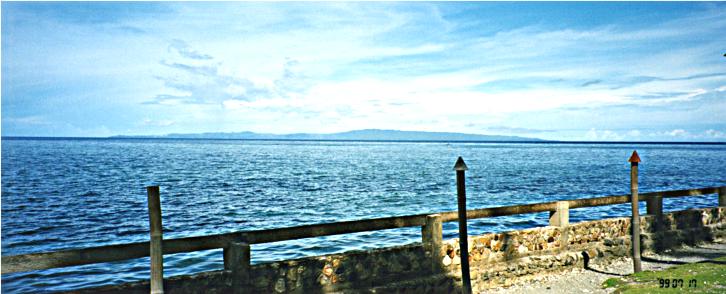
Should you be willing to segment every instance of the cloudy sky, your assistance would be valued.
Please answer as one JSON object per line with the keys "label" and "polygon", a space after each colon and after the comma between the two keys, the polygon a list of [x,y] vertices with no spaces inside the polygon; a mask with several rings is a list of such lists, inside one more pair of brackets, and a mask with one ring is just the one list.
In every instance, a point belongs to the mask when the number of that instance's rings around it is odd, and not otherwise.
{"label": "cloudy sky", "polygon": [[407,3],[267,3],[28,3],[2,2],[2,136],[96,136],[249,131],[281,134],[299,132],[326,133],[368,128],[526,136],[562,140],[665,140],[726,141],[726,4],[701,2],[681,3],[501,3],[483,2]]}

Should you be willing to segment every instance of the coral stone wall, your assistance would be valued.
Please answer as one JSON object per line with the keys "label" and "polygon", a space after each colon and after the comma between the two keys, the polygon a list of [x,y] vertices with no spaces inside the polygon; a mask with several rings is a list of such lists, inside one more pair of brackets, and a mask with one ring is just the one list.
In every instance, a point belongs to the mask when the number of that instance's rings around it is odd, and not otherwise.
{"label": "coral stone wall", "polygon": [[[254,292],[265,293],[298,293],[347,291],[368,289],[387,286],[402,281],[415,280],[432,274],[431,258],[425,256],[424,250],[420,244],[410,245],[364,251],[351,251],[346,253],[284,261],[253,266],[251,272],[251,288]],[[426,292],[434,289],[422,284],[420,290]]]}

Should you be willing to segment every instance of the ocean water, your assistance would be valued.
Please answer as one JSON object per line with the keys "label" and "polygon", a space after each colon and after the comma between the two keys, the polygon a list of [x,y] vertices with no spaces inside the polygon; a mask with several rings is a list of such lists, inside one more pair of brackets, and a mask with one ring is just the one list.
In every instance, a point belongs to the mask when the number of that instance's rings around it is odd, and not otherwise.
{"label": "ocean water", "polygon": [[[391,216],[456,210],[455,173],[452,168],[457,157],[462,156],[468,165],[467,182],[468,209],[624,194],[629,194],[629,157],[634,148],[640,153],[640,192],[726,185],[726,145],[628,144],[573,144],[347,142],[113,139],[2,139],[2,256],[142,241],[149,240],[145,186],[161,185],[164,238],[171,238]],[[2,293],[22,293],[64,290],[149,279],[148,257],[127,261],[2,275]],[[252,245],[253,263],[404,244],[420,241],[419,227]],[[198,252],[165,256],[165,277],[223,268],[221,249]],[[537,214],[469,220],[470,235],[547,225],[547,214]],[[596,208],[576,209],[570,212],[571,222],[629,215],[629,204]],[[668,211],[717,205],[717,196],[711,195],[665,200],[664,208]],[[444,223],[444,238],[456,237],[457,224]]]}

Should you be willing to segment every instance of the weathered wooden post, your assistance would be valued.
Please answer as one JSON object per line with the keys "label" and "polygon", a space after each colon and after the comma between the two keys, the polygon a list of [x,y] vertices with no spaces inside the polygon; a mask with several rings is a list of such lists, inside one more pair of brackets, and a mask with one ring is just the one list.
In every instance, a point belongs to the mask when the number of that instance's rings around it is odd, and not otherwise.
{"label": "weathered wooden post", "polygon": [[224,269],[231,271],[232,289],[232,293],[243,293],[247,292],[247,287],[249,286],[250,264],[251,255],[249,243],[238,243],[234,242],[229,244],[227,248],[224,248],[223,254],[224,256]]}
{"label": "weathered wooden post", "polygon": [[641,271],[640,241],[640,223],[638,205],[638,163],[641,161],[636,151],[634,151],[628,161],[631,163],[631,201],[632,215],[631,220],[632,236],[631,240],[632,244],[632,254],[634,270],[636,273]]}
{"label": "weathered wooden post", "polygon": [[569,233],[568,229],[569,223],[569,201],[556,201],[556,211],[550,211],[549,221],[549,225],[559,227],[561,233],[560,236],[560,250],[565,250],[569,243]]}
{"label": "weathered wooden post", "polygon": [[569,201],[556,201],[556,211],[550,211],[550,216],[549,220],[550,226],[565,227],[569,225]]}
{"label": "weathered wooden post", "polygon": [[723,187],[720,187],[718,191],[719,191],[718,205],[721,206],[726,206],[726,186],[721,186]]}
{"label": "weathered wooden post", "polygon": [[430,255],[432,263],[431,269],[432,273],[436,273],[440,268],[441,261],[439,256],[441,251],[442,241],[442,222],[440,214],[433,214],[431,215],[427,215],[424,226],[422,226],[422,242],[426,253]]}
{"label": "weathered wooden post", "polygon": [[147,189],[150,227],[150,241],[151,279],[150,284],[151,294],[160,294],[164,293],[163,286],[163,260],[162,241],[163,237],[161,213],[159,186],[148,186]]}
{"label": "weathered wooden post", "polygon": [[469,264],[468,255],[468,244],[466,199],[465,176],[465,172],[468,168],[462,158],[463,157],[459,157],[456,162],[454,168],[456,172],[457,193],[458,203],[459,236],[462,279],[463,288],[462,291],[464,294],[468,294],[472,293]]}

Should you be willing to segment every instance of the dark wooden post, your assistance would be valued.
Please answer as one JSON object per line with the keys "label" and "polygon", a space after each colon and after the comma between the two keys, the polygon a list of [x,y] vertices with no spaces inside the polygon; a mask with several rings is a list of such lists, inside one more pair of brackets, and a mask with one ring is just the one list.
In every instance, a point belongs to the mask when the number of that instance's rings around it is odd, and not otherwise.
{"label": "dark wooden post", "polygon": [[458,205],[459,234],[460,252],[462,275],[463,293],[468,294],[472,293],[469,264],[468,255],[468,244],[466,199],[465,176],[465,171],[468,169],[461,156],[456,161],[454,168],[456,172],[457,193]]}
{"label": "dark wooden post", "polygon": [[647,197],[646,204],[646,210],[647,214],[652,216],[651,232],[658,232],[662,231],[663,227],[663,196],[659,193],[648,198]]}
{"label": "dark wooden post", "polygon": [[659,218],[662,214],[662,207],[663,199],[662,195],[658,194],[648,198],[646,202],[646,204],[647,214],[656,216],[656,218]]}
{"label": "dark wooden post", "polygon": [[251,254],[250,249],[250,245],[247,243],[239,243],[233,242],[223,251],[224,257],[224,266],[225,270],[229,270],[231,273],[232,285],[232,293],[246,293],[249,285],[250,265]]}
{"label": "dark wooden post", "polygon": [[422,226],[422,242],[426,253],[430,255],[432,263],[431,269],[433,273],[437,273],[441,267],[439,265],[441,262],[440,256],[442,243],[442,222],[440,214],[427,215],[424,226]]}
{"label": "dark wooden post", "polygon": [[726,206],[726,186],[723,186],[718,189],[719,193],[718,204],[720,206]]}
{"label": "dark wooden post", "polygon": [[634,270],[636,273],[641,271],[640,241],[640,222],[638,206],[638,163],[641,161],[636,151],[634,151],[628,161],[631,163],[631,201],[632,215],[631,220],[632,236],[631,240],[632,244],[632,254]]}
{"label": "dark wooden post", "polygon": [[163,237],[161,213],[160,200],[159,186],[147,186],[148,203],[150,227],[150,241],[151,279],[150,284],[151,294],[160,294],[164,293],[163,284],[163,258],[162,243]]}

